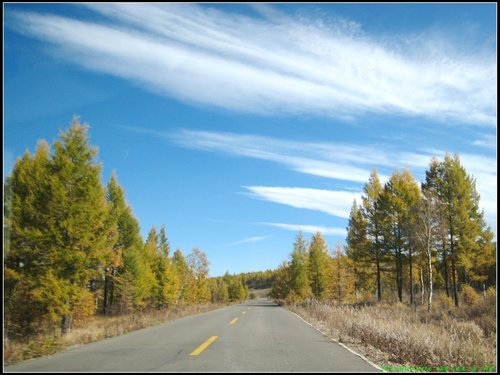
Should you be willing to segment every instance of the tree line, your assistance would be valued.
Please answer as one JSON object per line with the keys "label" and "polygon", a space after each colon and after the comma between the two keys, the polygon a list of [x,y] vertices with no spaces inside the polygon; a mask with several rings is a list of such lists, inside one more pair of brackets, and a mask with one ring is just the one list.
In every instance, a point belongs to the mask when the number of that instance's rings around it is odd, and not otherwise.
{"label": "tree line", "polygon": [[28,151],[16,161],[11,173],[4,182],[4,322],[9,337],[22,337],[49,330],[67,333],[73,322],[95,314],[116,314],[153,308],[172,308],[178,306],[214,302],[244,301],[248,293],[243,276],[226,274],[222,277],[209,278],[209,262],[205,253],[196,247],[186,257],[179,248],[172,252],[164,225],[158,230],[152,226],[145,241],[141,237],[139,224],[125,198],[125,194],[114,173],[105,187],[101,182],[101,165],[96,162],[97,150],[88,144],[88,126],[80,123],[79,118],[74,118],[69,130],[61,132],[51,149],[46,141],[39,141],[33,156]]}
{"label": "tree line", "polygon": [[420,303],[426,303],[430,311],[434,288],[442,289],[459,305],[458,293],[465,284],[483,290],[496,284],[496,244],[493,240],[494,236],[484,219],[484,213],[479,207],[480,198],[475,186],[475,181],[462,166],[458,155],[447,154],[442,161],[433,158],[425,175],[425,180],[420,186],[408,170],[395,171],[386,183],[382,186],[376,170],[372,171],[368,181],[364,186],[360,205],[354,200],[348,221],[346,247],[338,244],[334,253],[330,254],[324,239],[319,232],[312,236],[310,243],[306,242],[301,232],[297,235],[290,258],[278,268],[272,291],[273,298],[297,301],[312,298],[323,300],[328,299],[340,302],[382,301],[385,296],[396,296],[401,303],[406,295],[410,304],[417,304],[416,293],[420,294]]}

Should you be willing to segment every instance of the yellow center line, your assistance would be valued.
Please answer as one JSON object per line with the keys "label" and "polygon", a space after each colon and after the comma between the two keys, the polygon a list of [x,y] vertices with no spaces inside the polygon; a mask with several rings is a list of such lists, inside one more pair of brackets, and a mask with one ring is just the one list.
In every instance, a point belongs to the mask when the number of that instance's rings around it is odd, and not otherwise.
{"label": "yellow center line", "polygon": [[190,354],[192,356],[198,356],[202,352],[218,338],[218,336],[213,336],[211,337],[201,345]]}
{"label": "yellow center line", "polygon": [[231,325],[235,324],[238,319],[239,318],[234,318],[230,323]]}

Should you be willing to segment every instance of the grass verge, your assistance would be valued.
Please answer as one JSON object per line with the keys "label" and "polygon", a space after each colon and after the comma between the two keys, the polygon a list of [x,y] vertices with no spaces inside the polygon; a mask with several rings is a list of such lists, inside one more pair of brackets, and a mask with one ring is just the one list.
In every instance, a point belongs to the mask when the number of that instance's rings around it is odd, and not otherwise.
{"label": "grass verge", "polygon": [[177,307],[173,309],[156,310],[119,316],[95,316],[87,319],[79,323],[72,328],[70,332],[63,336],[57,335],[42,335],[22,341],[18,341],[8,340],[4,335],[4,365],[13,364],[25,360],[55,353],[63,350],[69,347],[94,342],[107,338],[117,336],[136,330],[176,320],[180,318],[210,311],[226,306],[223,304],[205,304],[181,307]]}
{"label": "grass verge", "polygon": [[435,303],[433,312],[428,313],[425,306],[411,307],[402,303],[365,305],[331,305],[324,303],[313,302],[285,305],[288,309],[296,313],[324,333],[356,350],[383,369],[410,368],[423,368],[433,371],[453,370],[468,371],[490,371],[496,367],[496,295],[490,292],[488,296],[481,296],[474,304],[456,308],[444,297],[439,298]]}

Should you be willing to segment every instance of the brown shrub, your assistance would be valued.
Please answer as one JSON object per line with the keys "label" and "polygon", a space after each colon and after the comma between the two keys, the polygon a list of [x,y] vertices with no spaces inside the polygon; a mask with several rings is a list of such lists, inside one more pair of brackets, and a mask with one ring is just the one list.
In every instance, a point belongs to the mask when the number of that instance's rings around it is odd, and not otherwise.
{"label": "brown shrub", "polygon": [[470,306],[478,303],[480,299],[480,297],[476,292],[473,287],[472,287],[468,285],[464,285],[462,289],[462,297],[465,304]]}
{"label": "brown shrub", "polygon": [[[329,306],[316,303],[293,307],[294,311],[330,335],[335,339],[350,343],[362,343],[368,346],[372,346],[388,354],[391,361],[401,364],[419,366],[455,366],[459,365],[472,366],[483,366],[495,363],[496,353],[496,343],[492,340],[485,340],[485,329],[474,320],[459,320],[452,300],[445,296],[440,296],[435,311],[429,314],[424,306],[414,308],[400,303],[392,304],[383,303],[371,306]],[[488,317],[495,319],[495,314],[489,313]],[[451,309],[455,314],[450,315]],[[387,363],[380,363],[381,367]],[[493,324],[490,320],[487,324]]]}
{"label": "brown shrub", "polygon": [[4,364],[12,364],[19,361],[54,353],[70,346],[98,341],[105,338],[117,336],[135,330],[159,324],[164,322],[171,321],[187,316],[205,312],[219,308],[223,306],[222,304],[206,304],[200,305],[187,306],[168,310],[156,310],[119,316],[95,316],[84,319],[80,319],[71,331],[67,334],[63,336],[47,335],[41,335],[26,341],[19,341],[4,339]]}

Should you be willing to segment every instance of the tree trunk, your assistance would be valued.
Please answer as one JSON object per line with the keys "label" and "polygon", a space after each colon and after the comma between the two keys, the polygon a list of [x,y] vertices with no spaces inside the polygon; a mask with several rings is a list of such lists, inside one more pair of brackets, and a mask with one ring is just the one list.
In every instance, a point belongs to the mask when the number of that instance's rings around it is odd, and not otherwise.
{"label": "tree trunk", "polygon": [[106,314],[107,304],[107,299],[108,283],[108,279],[107,270],[104,276],[104,287],[103,310],[103,314]]}
{"label": "tree trunk", "polygon": [[398,298],[399,302],[402,302],[403,285],[402,280],[403,275],[402,268],[402,256],[401,249],[398,244],[397,246],[396,244],[396,279]]}
{"label": "tree trunk", "polygon": [[409,275],[410,279],[409,281],[410,299],[410,304],[413,305],[414,303],[414,299],[413,292],[414,294],[413,287],[413,281],[412,262],[412,255],[411,246],[409,246]]}
{"label": "tree trunk", "polygon": [[447,297],[450,297],[449,288],[449,277],[448,262],[446,254],[446,250],[444,246],[443,248],[443,256],[444,274],[445,288]]}
{"label": "tree trunk", "polygon": [[452,273],[452,279],[453,297],[455,302],[455,306],[457,307],[459,306],[458,295],[457,287],[456,272],[455,260],[456,256],[454,246],[454,237],[453,228],[451,228],[450,231],[450,250]]}
{"label": "tree trunk", "polygon": [[377,283],[377,299],[379,303],[381,300],[381,280],[380,261],[379,251],[377,248],[376,257],[376,263]]}
{"label": "tree trunk", "polygon": [[61,331],[62,335],[66,335],[69,332],[70,328],[70,322],[71,324],[70,317],[67,315],[63,315],[61,321]]}
{"label": "tree trunk", "polygon": [[421,304],[423,305],[425,301],[425,289],[424,278],[423,269],[424,268],[420,267],[420,276],[421,294]]}
{"label": "tree trunk", "polygon": [[428,258],[429,276],[429,284],[428,303],[428,312],[432,311],[431,310],[432,301],[433,293],[433,284],[432,265],[432,255],[429,248]]}
{"label": "tree trunk", "polygon": [[453,258],[452,259],[451,263],[452,267],[452,273],[453,291],[453,297],[455,302],[455,306],[458,307],[459,306],[458,293],[457,288],[456,273],[455,262]]}

